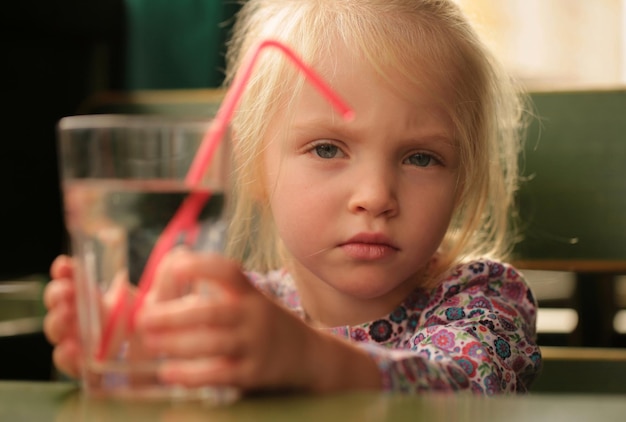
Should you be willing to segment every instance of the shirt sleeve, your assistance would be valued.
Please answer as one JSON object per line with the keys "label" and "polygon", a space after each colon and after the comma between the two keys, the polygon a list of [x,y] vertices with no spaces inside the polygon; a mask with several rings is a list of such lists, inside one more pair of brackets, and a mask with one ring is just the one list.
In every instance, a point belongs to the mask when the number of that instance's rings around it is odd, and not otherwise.
{"label": "shirt sleeve", "polygon": [[455,272],[440,285],[422,312],[417,328],[403,343],[403,347],[391,349],[375,343],[364,343],[360,344],[378,363],[386,390],[403,392],[444,391],[468,390],[476,393],[489,395],[501,393],[526,392],[541,368],[540,350],[535,341],[536,333],[535,327],[537,303],[521,274],[510,266],[494,262],[478,261],[457,268]]}

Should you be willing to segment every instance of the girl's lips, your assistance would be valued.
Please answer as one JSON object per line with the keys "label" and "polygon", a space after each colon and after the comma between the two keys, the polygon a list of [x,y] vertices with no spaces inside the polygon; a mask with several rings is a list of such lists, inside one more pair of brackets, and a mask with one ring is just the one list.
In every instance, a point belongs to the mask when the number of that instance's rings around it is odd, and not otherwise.
{"label": "girl's lips", "polygon": [[386,258],[396,253],[399,249],[391,241],[387,236],[375,233],[362,233],[353,237],[344,243],[340,244],[340,248],[350,257],[357,260],[372,261]]}
{"label": "girl's lips", "polygon": [[343,243],[340,247],[347,255],[353,259],[363,261],[373,261],[386,258],[392,255],[399,250],[386,244],[368,243]]}

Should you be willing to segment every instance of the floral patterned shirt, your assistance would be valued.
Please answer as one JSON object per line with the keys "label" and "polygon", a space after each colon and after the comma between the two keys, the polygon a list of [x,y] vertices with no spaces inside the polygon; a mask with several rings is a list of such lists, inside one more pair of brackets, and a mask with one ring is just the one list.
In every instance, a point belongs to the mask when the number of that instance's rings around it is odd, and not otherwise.
{"label": "floral patterned shirt", "polygon": [[[329,330],[335,334],[349,339],[365,349],[376,361],[380,369],[385,389],[390,391],[419,392],[431,390],[446,391],[468,390],[476,393],[490,395],[498,393],[526,392],[541,369],[541,354],[535,340],[536,335],[535,326],[537,303],[521,274],[510,265],[486,260],[480,260],[458,265],[432,291],[417,288],[390,314],[374,321],[354,326],[336,327]],[[260,289],[300,316],[305,317],[292,277],[285,271],[274,271],[264,275],[249,273],[251,280]]]}

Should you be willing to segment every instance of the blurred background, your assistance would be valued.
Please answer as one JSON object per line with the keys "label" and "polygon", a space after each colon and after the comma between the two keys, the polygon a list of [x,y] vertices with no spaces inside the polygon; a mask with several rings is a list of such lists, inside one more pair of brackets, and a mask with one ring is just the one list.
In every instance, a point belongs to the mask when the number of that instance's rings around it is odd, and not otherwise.
{"label": "blurred background", "polygon": [[[56,124],[60,118],[89,110],[92,100],[102,93],[122,93],[179,91],[190,92],[218,87],[223,79],[224,47],[238,4],[233,0],[12,0],[4,3],[0,23],[4,30],[0,45],[5,58],[0,68],[3,83],[2,148],[0,155],[0,224],[4,240],[0,257],[0,379],[50,379],[50,346],[42,335],[40,296],[52,259],[68,249],[62,218],[56,151]],[[624,152],[623,124],[619,125],[626,102],[622,91],[626,82],[626,0],[456,0],[474,21],[482,35],[513,74],[532,92],[592,93],[590,101],[604,101],[603,93],[617,93],[608,125],[615,125],[609,153]],[[545,310],[540,319],[545,344],[568,345],[586,344],[579,331],[580,273],[558,266],[549,271],[528,268],[528,276]],[[603,306],[607,296],[611,301],[613,333],[587,341],[599,346],[624,346],[621,334],[626,334],[626,285],[620,269],[609,273],[612,288],[600,295],[591,296],[596,306]],[[611,262],[626,262],[626,242],[613,246]],[[608,196],[626,193],[623,182]],[[576,239],[578,234],[566,232],[563,238]],[[552,244],[544,242],[544,248],[552,249]]]}
{"label": "blurred background", "polygon": [[480,31],[501,60],[521,79],[525,81],[530,89],[545,88],[575,88],[608,87],[625,84],[626,80],[626,2],[622,0],[497,0],[456,0],[472,18]]}

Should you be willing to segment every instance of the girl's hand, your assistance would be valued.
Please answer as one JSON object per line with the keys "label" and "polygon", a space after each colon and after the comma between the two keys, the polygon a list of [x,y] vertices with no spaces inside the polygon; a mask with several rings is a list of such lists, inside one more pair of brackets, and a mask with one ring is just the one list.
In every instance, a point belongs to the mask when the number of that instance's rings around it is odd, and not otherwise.
{"label": "girl's hand", "polygon": [[45,287],[43,299],[47,312],[43,322],[44,333],[50,343],[54,346],[53,355],[53,362],[60,371],[76,379],[80,373],[82,362],[82,353],[78,336],[77,315],[75,303],[74,266],[70,257],[65,255],[61,255],[55,259],[51,266],[50,273],[52,279]]}
{"label": "girl's hand", "polygon": [[[190,387],[206,385],[225,385],[238,387],[244,390],[267,389],[301,389],[315,391],[329,391],[348,388],[380,388],[381,381],[377,366],[365,353],[348,343],[314,329],[267,297],[251,285],[237,264],[217,254],[200,254],[188,251],[177,251],[161,263],[153,288],[137,320],[137,328],[141,330],[152,352],[169,356],[160,369],[160,376],[166,382],[184,385]],[[173,299],[182,288],[195,292],[180,299]]]}
{"label": "girl's hand", "polygon": [[[85,358],[79,337],[78,322],[78,315],[76,303],[76,288],[74,275],[75,267],[71,257],[64,254],[55,259],[51,266],[50,274],[52,279],[45,288],[43,297],[45,306],[47,310],[43,325],[45,334],[49,342],[54,346],[53,353],[53,362],[58,370],[73,378],[79,378]],[[106,318],[114,304],[115,299],[123,293],[131,301],[134,293],[131,289],[125,272],[117,275],[112,281],[111,287],[103,297],[99,298],[102,315],[102,319]],[[114,352],[124,338],[125,333],[117,333],[110,347]]]}

